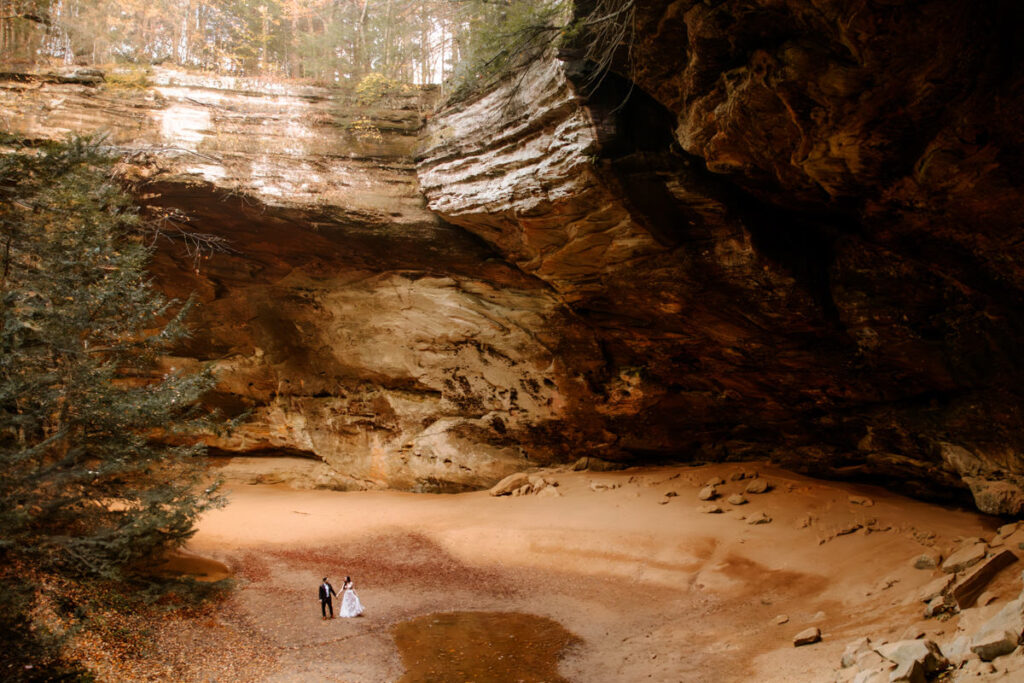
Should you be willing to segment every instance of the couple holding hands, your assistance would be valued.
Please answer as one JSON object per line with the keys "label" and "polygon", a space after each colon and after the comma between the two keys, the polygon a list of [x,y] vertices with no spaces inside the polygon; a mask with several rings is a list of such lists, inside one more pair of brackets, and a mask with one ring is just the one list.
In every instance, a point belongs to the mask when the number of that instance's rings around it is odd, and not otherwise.
{"label": "couple holding hands", "polygon": [[[346,576],[342,589],[341,605],[337,616],[348,618],[363,615],[363,608],[355,592],[351,578]],[[319,598],[321,602],[322,619],[334,618],[332,596],[338,595],[325,576],[319,588]]]}

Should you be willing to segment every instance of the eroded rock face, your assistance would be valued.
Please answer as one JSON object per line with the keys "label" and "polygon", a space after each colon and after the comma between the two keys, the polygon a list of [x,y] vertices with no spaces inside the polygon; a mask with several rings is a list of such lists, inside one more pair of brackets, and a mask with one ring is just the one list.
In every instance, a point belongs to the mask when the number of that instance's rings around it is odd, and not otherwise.
{"label": "eroded rock face", "polygon": [[[153,270],[161,287],[181,299],[198,294],[194,336],[167,367],[214,361],[221,383],[207,401],[232,415],[251,413],[232,434],[208,437],[214,453],[310,457],[323,463],[304,478],[305,484],[343,488],[391,487],[415,490],[457,490],[487,486],[517,469],[573,457],[568,444],[587,443],[586,419],[576,419],[592,393],[581,374],[601,356],[593,335],[546,285],[506,264],[488,245],[428,212],[417,189],[412,156],[427,99],[421,92],[362,108],[324,89],[287,86],[268,93],[266,84],[230,79],[202,79],[179,72],[156,70],[152,89],[125,92],[61,77],[34,76],[5,80],[1,91],[8,127],[29,138],[99,130],[127,154],[124,175],[164,228]],[[372,135],[359,137],[349,124],[357,119]]]}
{"label": "eroded rock face", "polygon": [[[519,87],[455,106],[433,119],[420,165],[421,183],[433,209],[496,246],[522,269],[550,283],[595,330],[606,353],[603,413],[624,458],[679,451],[700,457],[770,456],[802,471],[879,480],[919,495],[951,499],[969,495],[987,513],[1016,514],[1024,510],[1019,342],[1022,323],[1024,197],[1020,189],[1021,60],[1011,59],[1005,2],[981,12],[958,3],[639,2],[635,70],[629,71],[642,91],[616,111],[628,86],[613,84],[583,99],[575,91],[572,75],[584,65],[534,65]],[[618,404],[612,378],[618,374],[630,399]],[[968,455],[950,458],[950,444]]]}
{"label": "eroded rock face", "polygon": [[[1017,349],[1024,326],[1024,204],[1020,179],[1023,60],[1014,58],[1015,4],[996,0],[980,8],[949,0],[910,3],[656,0],[638,4],[635,62],[584,98],[577,86],[588,65],[544,58],[497,91],[437,111],[418,142],[422,106],[414,96],[360,110],[324,90],[199,80],[157,71],[157,87],[135,94],[107,91],[91,83],[28,78],[2,81],[3,124],[32,138],[70,129],[111,129],[114,142],[131,153],[127,171],[152,212],[169,220],[155,274],[171,293],[201,295],[197,336],[176,363],[217,360],[224,372],[212,404],[253,414],[235,434],[211,442],[225,453],[295,453],[322,459],[321,485],[446,490],[486,486],[523,467],[591,455],[618,462],[771,457],[787,467],[828,476],[859,477],[916,495],[975,504],[988,513],[1019,514],[1024,508],[1023,366]],[[183,259],[182,229],[229,239],[224,250]]]}

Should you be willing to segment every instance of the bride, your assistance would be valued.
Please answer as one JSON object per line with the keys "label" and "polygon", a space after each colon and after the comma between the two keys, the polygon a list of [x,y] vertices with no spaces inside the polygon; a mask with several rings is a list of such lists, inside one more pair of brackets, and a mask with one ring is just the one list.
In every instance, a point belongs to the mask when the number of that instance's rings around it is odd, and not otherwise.
{"label": "bride", "polygon": [[350,577],[346,577],[342,590],[342,599],[338,614],[339,617],[356,617],[363,614],[364,609],[355,592],[352,581]]}

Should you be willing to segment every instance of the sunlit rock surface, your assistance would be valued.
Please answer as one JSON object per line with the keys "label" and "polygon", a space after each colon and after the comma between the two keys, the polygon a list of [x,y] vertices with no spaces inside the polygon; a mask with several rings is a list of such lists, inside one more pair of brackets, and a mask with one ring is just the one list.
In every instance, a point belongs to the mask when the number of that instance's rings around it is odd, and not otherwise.
{"label": "sunlit rock surface", "polygon": [[[993,2],[980,9],[954,0],[914,3],[656,0],[638,4],[634,65],[621,64],[596,93],[580,90],[588,66],[564,56],[540,60],[500,89],[434,112],[418,92],[363,108],[327,89],[190,76],[158,69],[146,91],[111,90],[71,78],[9,77],[0,82],[1,124],[30,138],[71,130],[105,130],[130,155],[126,175],[165,229],[155,270],[159,283],[177,295],[200,294],[196,336],[177,363],[214,360],[222,367],[221,388],[209,400],[231,414],[252,411],[238,431],[211,443],[223,453],[306,456],[318,463],[310,485],[450,490],[485,485],[516,469],[585,455],[626,462],[769,457],[797,470],[883,483],[904,492],[1012,515],[1024,509],[1021,333],[1024,329],[1024,203],[1021,190],[1022,68],[1011,27],[1020,24],[1014,2]],[[228,240],[190,246],[193,231]]]}
{"label": "sunlit rock surface", "polygon": [[129,90],[53,76],[9,77],[0,83],[5,128],[30,139],[57,137],[71,131],[105,133],[109,142],[127,154],[124,174],[162,227],[154,270],[160,286],[178,297],[199,296],[193,337],[170,367],[214,361],[221,381],[208,401],[230,415],[249,414],[232,434],[209,438],[214,453],[308,457],[322,463],[294,483],[341,488],[393,487],[417,490],[456,490],[488,486],[518,468],[575,457],[575,447],[588,442],[586,418],[577,418],[592,392],[581,373],[602,361],[594,336],[544,283],[511,267],[479,239],[442,221],[427,209],[417,188],[412,155],[431,93],[418,91],[362,107],[341,93],[318,88],[199,76],[157,68],[148,89]]}

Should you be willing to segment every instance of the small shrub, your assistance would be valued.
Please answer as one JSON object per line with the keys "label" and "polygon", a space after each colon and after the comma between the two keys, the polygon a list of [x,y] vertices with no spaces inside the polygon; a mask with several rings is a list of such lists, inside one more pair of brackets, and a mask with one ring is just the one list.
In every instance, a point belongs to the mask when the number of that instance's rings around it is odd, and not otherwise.
{"label": "small shrub", "polygon": [[379,73],[370,73],[361,80],[355,89],[357,102],[361,105],[366,106],[377,104],[386,97],[402,92],[402,87],[397,81]]}
{"label": "small shrub", "polygon": [[113,72],[109,72],[104,75],[104,84],[108,89],[119,90],[144,90],[149,89],[152,85],[148,70],[139,68],[123,71]]}
{"label": "small shrub", "polygon": [[361,117],[350,124],[349,128],[355,138],[362,143],[378,143],[382,142],[383,138],[379,128],[367,117]]}

